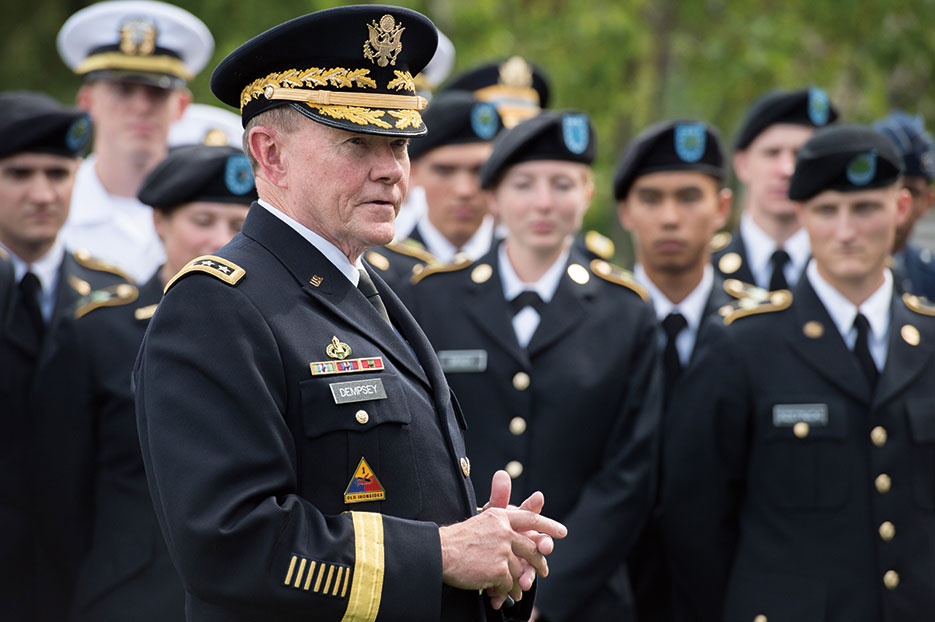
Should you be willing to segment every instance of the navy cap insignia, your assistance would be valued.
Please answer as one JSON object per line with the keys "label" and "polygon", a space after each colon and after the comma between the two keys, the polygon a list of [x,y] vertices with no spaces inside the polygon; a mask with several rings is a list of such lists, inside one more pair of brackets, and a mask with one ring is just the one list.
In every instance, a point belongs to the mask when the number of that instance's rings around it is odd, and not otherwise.
{"label": "navy cap insignia", "polygon": [[65,140],[67,148],[72,151],[78,151],[87,145],[90,138],[91,121],[89,116],[84,116],[75,120],[68,129]]}
{"label": "navy cap insignia", "polygon": [[368,26],[369,36],[363,47],[364,57],[382,67],[389,65],[395,66],[397,56],[402,51],[401,36],[405,29],[401,24],[397,24],[395,20],[390,14],[382,16],[378,25],[375,20]]}
{"label": "navy cap insignia", "polygon": [[823,126],[828,123],[830,114],[830,103],[828,95],[823,89],[816,87],[810,87],[808,97],[808,115],[813,124],[817,126]]}
{"label": "navy cap insignia", "polygon": [[484,140],[490,140],[497,134],[499,116],[494,105],[486,102],[478,102],[472,109],[470,118],[472,131],[480,138]]}
{"label": "navy cap insignia", "polygon": [[372,470],[366,460],[362,457],[349,483],[344,495],[344,502],[348,504],[354,503],[383,500],[386,498],[385,491],[374,472]]}
{"label": "navy cap insignia", "polygon": [[119,50],[124,54],[132,56],[149,56],[153,54],[156,46],[157,30],[152,20],[144,18],[134,18],[126,21],[121,25]]}
{"label": "navy cap insignia", "polygon": [[351,353],[351,349],[349,345],[340,341],[336,336],[333,336],[332,342],[326,348],[326,353],[329,358],[341,360],[346,359]]}
{"label": "navy cap insignia", "polygon": [[846,170],[846,176],[849,182],[856,186],[864,186],[870,183],[875,177],[877,168],[877,153],[875,149],[869,152],[861,154],[854,157],[849,163]]}
{"label": "navy cap insignia", "polygon": [[705,151],[706,145],[706,129],[704,124],[700,123],[691,123],[689,124],[678,124],[674,129],[674,134],[675,150],[678,157],[685,162],[692,163],[699,161],[702,157]]}
{"label": "navy cap insignia", "polygon": [[567,114],[562,117],[562,135],[565,145],[572,153],[580,155],[586,151],[590,141],[588,117],[584,114]]}
{"label": "navy cap insignia", "polygon": [[230,156],[226,161],[224,178],[227,189],[234,195],[243,195],[250,191],[254,186],[254,179],[251,167],[246,155],[238,153]]}

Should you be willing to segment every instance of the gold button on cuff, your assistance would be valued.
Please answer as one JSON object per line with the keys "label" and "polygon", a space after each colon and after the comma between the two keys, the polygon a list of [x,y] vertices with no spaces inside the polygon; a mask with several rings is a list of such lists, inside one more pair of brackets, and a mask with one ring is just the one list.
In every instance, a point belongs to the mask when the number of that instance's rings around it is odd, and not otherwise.
{"label": "gold button on cuff", "polygon": [[523,470],[523,464],[516,460],[508,462],[505,469],[512,479],[516,479],[522,474]]}
{"label": "gold button on cuff", "polygon": [[753,622],[768,622],[768,619],[766,615],[760,614],[753,619]]}
{"label": "gold button on cuff", "polygon": [[466,457],[462,457],[460,461],[461,470],[465,477],[470,477],[470,460]]}
{"label": "gold button on cuff", "polygon": [[810,431],[810,427],[808,423],[801,421],[798,422],[793,425],[793,432],[794,436],[801,439],[807,437]]}
{"label": "gold button on cuff", "polygon": [[883,581],[886,588],[890,590],[895,590],[898,586],[900,581],[899,574],[893,570],[889,570],[884,574]]}
{"label": "gold button on cuff", "polygon": [[520,371],[522,372],[518,372],[513,376],[512,383],[515,389],[522,391],[526,390],[530,384],[530,377],[527,373]]}
{"label": "gold button on cuff", "polygon": [[889,492],[891,488],[891,479],[889,475],[884,473],[877,476],[875,480],[875,486],[877,491],[881,494],[885,494]]}
{"label": "gold button on cuff", "polygon": [[510,420],[509,429],[512,434],[517,436],[521,435],[526,431],[527,425],[526,420],[521,417],[515,417]]}
{"label": "gold button on cuff", "polygon": [[358,410],[355,414],[355,418],[358,423],[362,425],[369,423],[369,414],[364,410]]}
{"label": "gold button on cuff", "polygon": [[870,437],[873,444],[877,447],[883,447],[886,443],[888,439],[888,434],[886,429],[881,426],[876,426],[871,430]]}
{"label": "gold button on cuff", "polygon": [[888,542],[894,538],[895,534],[895,527],[893,523],[889,521],[885,521],[880,525],[879,530],[879,534],[882,540]]}

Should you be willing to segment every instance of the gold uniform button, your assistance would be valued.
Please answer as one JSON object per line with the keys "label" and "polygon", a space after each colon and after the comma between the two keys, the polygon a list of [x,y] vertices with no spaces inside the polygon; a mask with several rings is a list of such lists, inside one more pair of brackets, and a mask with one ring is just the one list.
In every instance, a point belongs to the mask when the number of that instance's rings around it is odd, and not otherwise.
{"label": "gold uniform button", "polygon": [[508,462],[505,469],[512,479],[516,479],[522,474],[523,470],[523,464],[516,460]]}
{"label": "gold uniform button", "polygon": [[890,590],[894,590],[898,587],[900,579],[898,573],[893,570],[889,570],[884,574],[883,580],[885,587]]}
{"label": "gold uniform button", "polygon": [[470,469],[471,467],[469,459],[466,457],[462,457],[460,461],[461,468],[463,473],[465,477],[470,477]]}
{"label": "gold uniform button", "polygon": [[889,475],[884,473],[877,476],[875,480],[875,486],[877,491],[881,494],[885,494],[889,492],[891,488],[891,479]]}
{"label": "gold uniform button", "polygon": [[810,431],[810,427],[808,423],[801,421],[798,422],[793,425],[793,432],[794,436],[801,439],[807,437]]}
{"label": "gold uniform button", "polygon": [[512,383],[515,389],[522,391],[526,390],[530,384],[530,377],[527,373],[520,371],[515,374],[512,380]]}
{"label": "gold uniform button", "polygon": [[888,439],[888,434],[886,429],[881,426],[876,426],[871,430],[870,437],[873,444],[877,447],[883,447],[886,443]]}
{"label": "gold uniform button", "polygon": [[894,538],[895,534],[895,527],[893,523],[889,521],[885,521],[880,525],[879,530],[879,534],[882,540],[888,542]]}
{"label": "gold uniform button", "polygon": [[521,417],[515,417],[510,420],[509,429],[512,434],[518,436],[523,434],[527,428],[527,424],[525,419]]}
{"label": "gold uniform button", "polygon": [[364,425],[369,422],[369,414],[364,410],[358,410],[355,414],[355,419],[359,424]]}
{"label": "gold uniform button", "polygon": [[768,619],[766,615],[760,614],[753,619],[753,622],[768,622]]}

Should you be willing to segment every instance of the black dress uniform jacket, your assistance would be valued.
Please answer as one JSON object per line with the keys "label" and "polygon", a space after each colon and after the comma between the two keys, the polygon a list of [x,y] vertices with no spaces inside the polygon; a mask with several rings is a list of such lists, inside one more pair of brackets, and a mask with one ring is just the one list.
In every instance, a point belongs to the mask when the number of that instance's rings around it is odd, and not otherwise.
{"label": "black dress uniform jacket", "polygon": [[[443,588],[438,525],[461,521],[477,510],[462,438],[462,420],[426,337],[386,284],[369,270],[398,333],[385,322],[366,299],[331,262],[282,221],[254,203],[240,233],[212,259],[194,261],[219,279],[196,269],[170,287],[151,321],[135,370],[138,422],[146,471],[160,523],[187,593],[189,620],[401,620],[480,620],[484,606],[478,592]],[[313,362],[341,363],[326,354],[329,345],[349,346],[350,359],[382,360],[382,371],[313,376]],[[384,500],[346,504],[345,494],[363,458],[386,495]],[[382,384],[387,398],[336,404],[337,384],[348,380]]]}
{"label": "black dress uniform jacket", "polygon": [[750,621],[761,615],[772,622],[891,622],[929,619],[935,611],[935,394],[935,311],[915,312],[897,295],[892,301],[887,360],[873,393],[854,357],[806,278],[796,286],[790,308],[736,319],[723,333],[724,341],[681,402],[707,425],[690,460],[666,484],[669,529],[684,538],[672,545],[681,574],[678,598],[683,620]]}
{"label": "black dress uniform jacket", "polygon": [[[712,253],[712,264],[719,275],[724,279],[733,278],[749,284],[756,284],[747,259],[746,246],[738,229],[731,237],[730,242],[723,248]],[[732,255],[727,260],[723,258],[728,255]]]}
{"label": "black dress uniform jacket", "polygon": [[[0,437],[0,560],[0,609],[5,620],[48,620],[58,622],[67,617],[78,566],[90,543],[91,484],[84,471],[73,469],[94,446],[94,432],[88,421],[76,416],[48,416],[44,401],[56,397],[63,399],[72,393],[76,359],[72,313],[81,296],[92,290],[127,282],[123,278],[66,252],[60,267],[53,311],[41,342],[31,330],[23,329],[18,287],[9,298],[4,319],[0,380],[0,402],[3,406],[4,432]],[[37,381],[47,368],[61,371],[46,382]]]}
{"label": "black dress uniform jacket", "polygon": [[538,586],[537,601],[548,620],[610,619],[629,606],[629,590],[622,572],[620,584],[608,585],[648,514],[651,501],[651,438],[658,421],[658,377],[654,375],[656,356],[653,310],[634,291],[603,279],[585,268],[588,260],[572,248],[568,266],[577,265],[578,282],[566,270],[526,349],[520,346],[511,323],[512,314],[503,294],[496,246],[485,257],[465,269],[428,275],[412,288],[412,309],[443,361],[462,355],[486,358],[485,364],[457,368],[449,363],[446,375],[464,410],[469,425],[466,436],[476,486],[482,499],[488,493],[492,474],[514,460],[523,465],[522,473],[513,480],[513,498],[518,502],[538,489],[544,493],[549,514],[567,525],[569,536],[558,543],[549,561],[550,575]]}

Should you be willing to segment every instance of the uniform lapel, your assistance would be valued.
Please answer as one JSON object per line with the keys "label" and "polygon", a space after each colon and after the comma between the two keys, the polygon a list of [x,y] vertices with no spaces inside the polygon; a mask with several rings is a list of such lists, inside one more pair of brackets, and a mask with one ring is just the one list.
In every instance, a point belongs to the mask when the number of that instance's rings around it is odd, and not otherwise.
{"label": "uniform lapel", "polygon": [[[546,305],[538,326],[527,347],[530,357],[534,356],[550,346],[585,319],[586,299],[593,296],[597,286],[592,275],[583,285],[571,279],[567,271],[564,271],[552,300]],[[577,264],[583,267],[588,264],[574,248],[569,256],[568,265]],[[585,274],[590,274],[585,267]]]}
{"label": "uniform lapel", "polygon": [[529,358],[526,350],[520,347],[513,329],[509,306],[504,297],[502,283],[499,276],[498,254],[495,246],[487,255],[477,262],[477,265],[486,264],[492,266],[492,273],[489,279],[481,283],[468,282],[464,294],[467,313],[478,329],[487,335],[492,343],[510,355],[526,369],[530,366]]}
{"label": "uniform lapel", "polygon": [[[907,308],[898,295],[894,291],[891,313],[886,362],[879,380],[873,406],[878,407],[895,396],[918,377],[931,362],[933,350],[932,335],[922,333],[918,342],[913,337],[920,334],[914,314]],[[914,346],[910,341],[916,341]]]}
{"label": "uniform lapel", "polygon": [[715,273],[711,291],[706,302],[696,338],[686,371],[694,365],[696,360],[702,360],[701,355],[714,339],[714,334],[718,329],[718,325],[724,325],[719,310],[723,307],[731,304],[732,299],[723,288],[724,279],[719,274]]}

